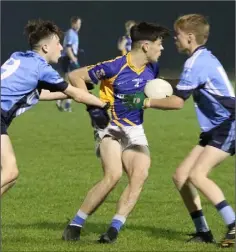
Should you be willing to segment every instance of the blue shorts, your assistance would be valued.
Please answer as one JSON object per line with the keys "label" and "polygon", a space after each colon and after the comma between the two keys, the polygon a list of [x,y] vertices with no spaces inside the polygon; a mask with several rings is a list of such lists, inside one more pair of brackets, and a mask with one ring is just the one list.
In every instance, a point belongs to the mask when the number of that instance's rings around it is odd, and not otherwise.
{"label": "blue shorts", "polygon": [[78,64],[74,64],[76,63],[71,62],[70,58],[67,56],[62,56],[59,60],[59,62],[60,68],[63,73],[68,73],[74,70],[79,68],[81,66]]}
{"label": "blue shorts", "polygon": [[204,147],[207,145],[215,147],[233,155],[235,154],[235,120],[227,119],[229,120],[226,120],[216,127],[207,132],[203,132],[200,134],[199,141],[199,145]]}

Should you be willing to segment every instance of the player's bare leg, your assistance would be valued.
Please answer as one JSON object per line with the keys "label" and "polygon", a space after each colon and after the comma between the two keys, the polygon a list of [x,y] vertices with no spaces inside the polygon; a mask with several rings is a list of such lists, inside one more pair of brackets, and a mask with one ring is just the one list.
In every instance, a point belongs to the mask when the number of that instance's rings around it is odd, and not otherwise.
{"label": "player's bare leg", "polygon": [[88,193],[80,209],[84,212],[88,214],[92,214],[96,209],[104,200],[108,193],[113,189],[120,179],[122,175],[121,149],[120,145],[118,141],[114,140],[110,137],[105,137],[102,141],[100,145],[100,152],[102,164],[103,169],[104,173],[103,179],[94,186]]}
{"label": "player's bare leg", "polygon": [[19,172],[17,167],[15,154],[10,140],[9,136],[4,134],[5,135],[1,135],[1,195],[14,185],[18,176]]}
{"label": "player's bare leg", "polygon": [[124,224],[126,219],[131,212],[134,208],[137,202],[141,192],[144,184],[148,176],[148,171],[151,163],[150,158],[148,147],[144,146],[131,146],[133,147],[124,151],[122,155],[123,164],[126,171],[129,179],[129,183],[122,194],[119,201],[117,205],[117,211],[107,232],[100,237],[99,242],[102,243],[112,243],[117,239],[119,230]]}
{"label": "player's bare leg", "polygon": [[173,180],[179,192],[190,215],[195,226],[196,232],[191,239],[187,241],[194,242],[214,242],[214,240],[203,213],[201,203],[200,197],[195,187],[188,179],[192,169],[195,163],[198,159],[201,154],[204,150],[204,147],[197,145],[191,151],[188,155],[178,167],[175,172],[173,176]]}
{"label": "player's bare leg", "polygon": [[228,230],[222,242],[222,247],[227,247],[231,246],[235,244],[235,213],[226,201],[224,195],[222,191],[216,183],[212,180],[208,178],[208,176],[212,169],[226,159],[230,154],[219,149],[211,146],[206,146],[204,150],[199,157],[191,171],[189,178],[194,185],[216,208],[221,215],[225,223],[228,228]]}
{"label": "player's bare leg", "polygon": [[80,230],[84,223],[87,217],[93,213],[101,204],[109,193],[113,189],[120,179],[122,175],[121,147],[118,141],[114,140],[110,137],[105,137],[100,144],[100,152],[104,174],[103,178],[89,191],[77,214],[70,224],[68,225],[63,234],[63,240],[79,240],[80,236]]}
{"label": "player's bare leg", "polygon": [[199,146],[195,146],[192,150],[188,155],[178,167],[175,172],[173,176],[173,180],[175,184],[177,189],[178,189],[187,208],[190,213],[194,211],[202,209],[201,205],[200,198],[195,187],[191,185],[188,180],[189,175],[191,170],[194,165],[194,164],[204,149],[204,147]]}

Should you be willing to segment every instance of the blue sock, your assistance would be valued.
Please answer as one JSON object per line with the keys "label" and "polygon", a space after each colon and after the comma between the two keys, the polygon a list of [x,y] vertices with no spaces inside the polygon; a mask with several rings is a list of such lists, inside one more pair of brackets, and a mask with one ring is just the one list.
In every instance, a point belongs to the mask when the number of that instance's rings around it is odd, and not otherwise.
{"label": "blue sock", "polygon": [[195,211],[191,213],[190,214],[195,226],[196,230],[196,232],[205,232],[209,231],[209,227],[208,226],[204,215],[202,210],[198,210],[196,211]]}
{"label": "blue sock", "polygon": [[70,225],[78,226],[82,227],[84,223],[88,216],[88,215],[80,210],[79,210],[74,218],[71,222]]}
{"label": "blue sock", "polygon": [[112,220],[112,222],[110,226],[113,227],[119,232],[121,228],[124,224],[126,220],[126,218],[124,216],[120,215],[115,215]]}
{"label": "blue sock", "polygon": [[227,226],[232,226],[232,224],[235,224],[235,213],[231,206],[230,207],[226,200],[223,201],[219,203],[215,206],[218,211],[222,217],[224,221]]}

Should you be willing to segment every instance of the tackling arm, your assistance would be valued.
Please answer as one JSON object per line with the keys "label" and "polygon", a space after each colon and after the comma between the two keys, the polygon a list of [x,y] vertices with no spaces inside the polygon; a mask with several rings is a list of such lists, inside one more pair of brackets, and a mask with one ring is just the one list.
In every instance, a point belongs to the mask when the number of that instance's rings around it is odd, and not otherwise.
{"label": "tackling arm", "polygon": [[[91,105],[93,106],[87,106],[87,110],[89,114],[91,119],[91,123],[93,127],[102,129],[106,128],[109,123],[110,119],[108,114],[107,111],[109,108],[109,104],[107,104],[101,108],[98,107],[101,107],[93,104],[86,104]],[[92,96],[88,91],[86,84],[86,82],[90,82],[91,83],[92,81],[88,73],[88,71],[87,67],[84,67],[73,71],[69,73],[68,78],[69,76],[69,80],[72,85],[73,86],[78,88],[85,94]]]}
{"label": "tackling arm", "polygon": [[59,100],[59,99],[61,100],[69,98],[67,95],[61,92],[50,92],[49,90],[45,90],[43,89],[40,94],[39,99],[40,101],[44,101]]}
{"label": "tackling arm", "polygon": [[68,75],[69,80],[72,86],[80,88],[86,91],[88,91],[86,83],[87,82],[91,83],[92,81],[89,76],[88,72],[87,67],[83,67],[83,68],[78,69],[71,72]]}

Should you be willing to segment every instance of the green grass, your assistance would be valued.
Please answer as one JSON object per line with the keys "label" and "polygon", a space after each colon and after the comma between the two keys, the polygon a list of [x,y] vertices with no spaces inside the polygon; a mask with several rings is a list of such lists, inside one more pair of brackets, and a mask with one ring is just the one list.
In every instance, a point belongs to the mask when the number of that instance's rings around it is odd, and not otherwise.
{"label": "green grass", "polygon": [[[61,234],[66,224],[67,218],[73,218],[89,188],[101,178],[102,172],[99,159],[95,158],[94,151],[93,132],[86,112],[83,105],[73,104],[74,113],[61,113],[57,111],[54,102],[43,102],[14,121],[9,131],[15,149],[20,171],[20,177],[16,186],[5,195],[2,200],[2,252],[19,251],[205,251],[221,251],[213,245],[191,244],[185,243],[188,233],[193,231],[193,225],[173,184],[171,177],[176,167],[188,152],[198,141],[199,130],[192,102],[188,101],[184,109],[180,111],[171,111],[167,112],[150,110],[145,112],[145,129],[149,141],[152,158],[152,166],[149,177],[138,203],[121,232],[116,244],[108,245],[101,245],[96,243],[97,238],[105,231],[115,212],[116,203],[127,182],[125,175],[117,187],[93,216],[89,218],[82,233],[81,241],[77,243],[66,243],[61,240]],[[229,158],[219,167],[213,171],[211,175],[224,190],[225,195],[230,203],[234,205],[234,158]],[[217,240],[221,239],[225,231],[224,223],[214,208],[203,197],[203,207],[209,224]]]}

